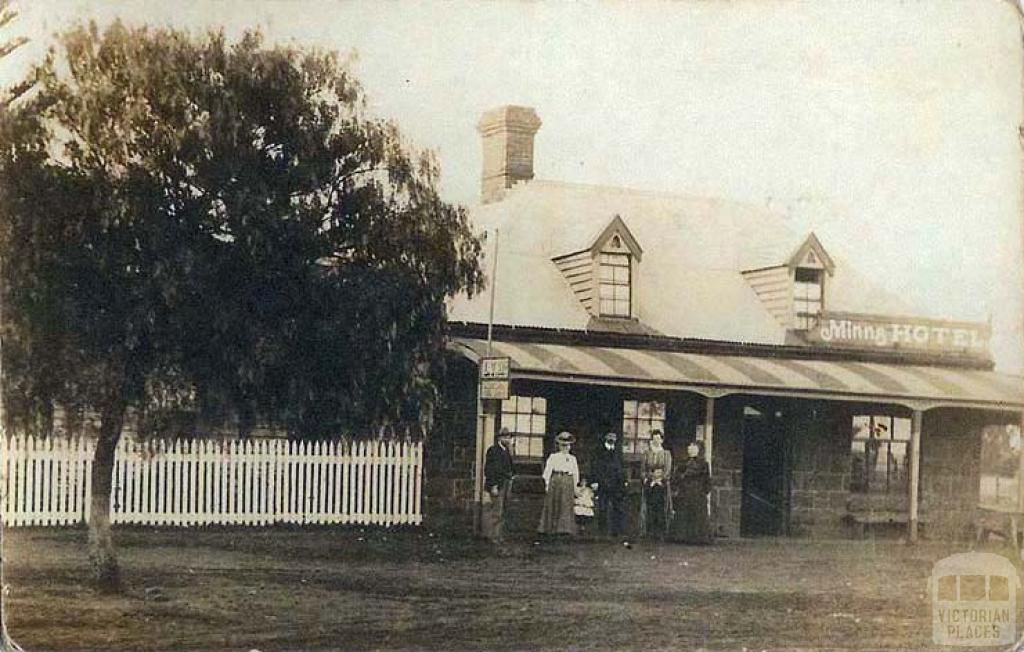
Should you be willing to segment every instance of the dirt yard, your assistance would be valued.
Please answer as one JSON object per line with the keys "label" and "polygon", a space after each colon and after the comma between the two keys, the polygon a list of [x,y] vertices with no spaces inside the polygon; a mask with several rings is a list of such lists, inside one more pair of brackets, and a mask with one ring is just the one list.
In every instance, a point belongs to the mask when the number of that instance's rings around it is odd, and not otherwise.
{"label": "dirt yard", "polygon": [[10,530],[5,534],[8,625],[13,638],[27,650],[308,650],[312,649],[563,650],[932,650],[930,605],[925,586],[933,561],[959,549],[952,545],[774,540],[722,542],[712,547],[638,544],[628,549],[611,541],[533,546],[528,540],[513,545],[508,556],[497,557],[487,545],[463,537],[443,536],[428,529],[362,532],[350,529],[273,529],[195,530],[150,528],[118,531],[126,589],[123,596],[103,597],[88,589],[83,530],[52,529]]}

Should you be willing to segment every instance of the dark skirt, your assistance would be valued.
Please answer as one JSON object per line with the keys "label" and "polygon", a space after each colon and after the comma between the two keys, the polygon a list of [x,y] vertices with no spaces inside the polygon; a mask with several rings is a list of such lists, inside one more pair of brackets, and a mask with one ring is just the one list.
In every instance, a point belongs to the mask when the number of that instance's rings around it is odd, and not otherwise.
{"label": "dark skirt", "polygon": [[706,544],[712,542],[708,511],[707,494],[696,488],[684,487],[676,499],[674,505],[676,510],[670,525],[667,539],[671,541],[695,544]]}
{"label": "dark skirt", "polygon": [[574,510],[574,492],[575,488],[572,474],[554,473],[551,477],[549,485],[545,496],[541,518],[537,531],[542,534],[562,534],[575,535],[577,531]]}

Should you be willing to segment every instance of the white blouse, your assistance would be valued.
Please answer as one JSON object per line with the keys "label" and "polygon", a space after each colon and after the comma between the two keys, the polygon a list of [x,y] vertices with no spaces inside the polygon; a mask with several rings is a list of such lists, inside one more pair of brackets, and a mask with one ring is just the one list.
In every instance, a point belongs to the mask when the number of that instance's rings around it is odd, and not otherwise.
{"label": "white blouse", "polygon": [[574,486],[579,483],[579,469],[577,459],[570,453],[557,452],[550,455],[547,459],[543,473],[543,478],[547,487],[550,483],[551,475],[555,472],[562,472],[572,474]]}

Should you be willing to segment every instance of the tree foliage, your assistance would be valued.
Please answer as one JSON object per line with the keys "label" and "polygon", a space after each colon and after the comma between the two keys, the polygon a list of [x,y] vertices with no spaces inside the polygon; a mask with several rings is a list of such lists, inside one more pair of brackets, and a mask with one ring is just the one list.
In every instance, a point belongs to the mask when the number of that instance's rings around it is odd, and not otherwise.
{"label": "tree foliage", "polygon": [[216,32],[197,38],[178,31],[130,28],[116,22],[101,33],[94,24],[71,29],[32,74],[33,91],[0,115],[0,239],[2,249],[4,404],[10,425],[46,428],[54,405],[94,410],[101,417],[92,478],[90,552],[100,587],[116,588],[119,576],[108,520],[114,452],[129,406],[151,414],[154,406],[181,403],[200,406],[205,413],[236,412],[244,427],[257,419],[278,422],[301,437],[372,431],[374,425],[429,418],[443,359],[446,296],[478,289],[480,243],[470,230],[463,208],[444,203],[437,193],[438,167],[430,155],[410,149],[393,123],[368,117],[363,92],[347,66],[335,54],[265,45],[259,33],[247,33],[235,44]]}
{"label": "tree foliage", "polygon": [[116,23],[101,34],[94,25],[77,27],[61,37],[60,50],[34,72],[39,90],[3,124],[4,246],[11,307],[9,368],[17,380],[10,414],[37,417],[27,403],[101,406],[112,391],[141,406],[161,395],[187,392],[210,411],[229,406],[248,418],[275,419],[297,433],[320,435],[347,427],[416,418],[430,405],[441,358],[445,296],[479,286],[478,247],[462,209],[443,202],[436,191],[438,167],[428,154],[410,151],[393,123],[368,118],[359,82],[335,54],[265,46],[259,33],[248,33],[233,45],[219,32],[197,39],[178,31],[132,29]]}

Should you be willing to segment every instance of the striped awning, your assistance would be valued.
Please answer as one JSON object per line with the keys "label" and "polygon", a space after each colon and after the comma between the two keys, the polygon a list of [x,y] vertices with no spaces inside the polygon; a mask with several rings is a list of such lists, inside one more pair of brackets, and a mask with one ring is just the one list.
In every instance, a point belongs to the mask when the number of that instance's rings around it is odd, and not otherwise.
{"label": "striped awning", "polygon": [[[834,361],[692,353],[686,352],[557,344],[494,341],[491,355],[510,357],[512,378],[689,390],[707,396],[742,393],[896,403],[917,409],[945,406],[957,406],[1017,410],[1024,408],[1024,379],[1017,376],[970,369],[847,361]],[[450,347],[475,361],[487,354],[487,341],[478,339],[453,338]]]}

